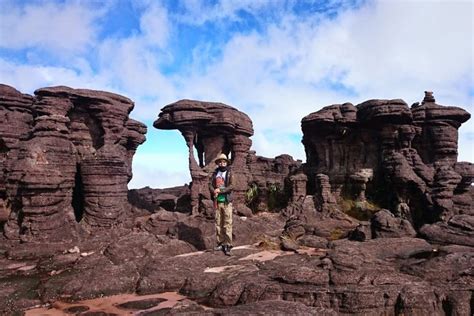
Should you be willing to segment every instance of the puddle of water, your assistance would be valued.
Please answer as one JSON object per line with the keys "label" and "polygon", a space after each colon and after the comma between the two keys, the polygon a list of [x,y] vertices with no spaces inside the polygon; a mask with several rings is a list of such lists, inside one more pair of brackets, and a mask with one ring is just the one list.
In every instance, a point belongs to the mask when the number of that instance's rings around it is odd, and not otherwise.
{"label": "puddle of water", "polygon": [[[171,308],[186,297],[174,292],[167,292],[163,293],[140,296],[136,294],[123,294],[100,298],[81,301],[73,303],[69,303],[58,301],[54,302],[50,308],[37,308],[25,311],[25,316],[61,316],[66,314],[66,310],[73,308],[79,308],[84,306],[88,308],[87,312],[99,312],[114,313],[120,315],[137,315],[141,312],[146,311],[154,311],[166,308]],[[141,310],[133,310],[120,308],[118,305],[132,301],[151,300],[149,299],[162,299],[166,300],[157,305],[147,309]]]}

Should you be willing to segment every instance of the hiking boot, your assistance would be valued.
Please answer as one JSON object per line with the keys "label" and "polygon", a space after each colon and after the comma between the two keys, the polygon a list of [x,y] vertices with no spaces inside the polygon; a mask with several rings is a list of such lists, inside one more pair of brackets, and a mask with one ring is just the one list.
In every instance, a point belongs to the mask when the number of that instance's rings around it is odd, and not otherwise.
{"label": "hiking boot", "polygon": [[231,256],[231,252],[232,246],[228,245],[226,245],[223,247],[223,251],[226,256]]}
{"label": "hiking boot", "polygon": [[217,245],[214,249],[214,251],[223,251],[224,250],[224,246],[221,244]]}

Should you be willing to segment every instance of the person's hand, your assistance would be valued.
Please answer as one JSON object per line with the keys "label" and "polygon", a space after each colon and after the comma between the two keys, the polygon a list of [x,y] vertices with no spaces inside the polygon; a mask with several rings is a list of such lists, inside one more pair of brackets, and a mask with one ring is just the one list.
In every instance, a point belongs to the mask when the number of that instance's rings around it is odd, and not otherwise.
{"label": "person's hand", "polygon": [[214,191],[215,196],[216,195],[220,193],[220,188],[216,188]]}

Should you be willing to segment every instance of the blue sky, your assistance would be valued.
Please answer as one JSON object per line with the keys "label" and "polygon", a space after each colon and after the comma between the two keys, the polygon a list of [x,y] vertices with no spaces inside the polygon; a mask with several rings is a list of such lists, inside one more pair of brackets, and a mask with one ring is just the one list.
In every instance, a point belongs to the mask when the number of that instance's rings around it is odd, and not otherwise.
{"label": "blue sky", "polygon": [[[111,91],[125,95],[134,100],[136,105],[131,117],[148,124],[147,142],[138,149],[133,166],[134,177],[128,187],[168,187],[189,182],[186,145],[178,131],[157,131],[151,125],[164,105],[186,98],[223,102],[244,111],[252,118],[254,126],[253,148],[260,155],[271,157],[286,152],[299,159],[306,160],[301,142],[300,119],[306,115],[330,104],[347,102],[357,103],[374,98],[402,98],[409,104],[422,100],[424,90],[432,90],[439,104],[462,106],[474,115],[474,2],[469,0],[357,1],[332,0],[328,1],[278,0],[182,0],[156,1],[146,0],[32,1],[0,0],[0,82],[11,85],[27,94],[40,87],[58,85]],[[461,127],[459,137],[459,160],[474,161],[474,118]]]}

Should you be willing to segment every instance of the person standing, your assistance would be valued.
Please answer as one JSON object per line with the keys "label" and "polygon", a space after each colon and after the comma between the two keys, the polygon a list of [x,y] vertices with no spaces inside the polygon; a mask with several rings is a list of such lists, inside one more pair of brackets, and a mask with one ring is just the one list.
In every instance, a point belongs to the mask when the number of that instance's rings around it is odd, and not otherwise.
{"label": "person standing", "polygon": [[217,167],[213,173],[209,185],[211,196],[214,202],[215,214],[216,240],[217,244],[216,251],[222,250],[224,254],[230,256],[232,247],[232,215],[233,211],[232,204],[232,199],[233,181],[232,172],[229,166],[230,162],[225,154],[220,154],[215,161]]}

